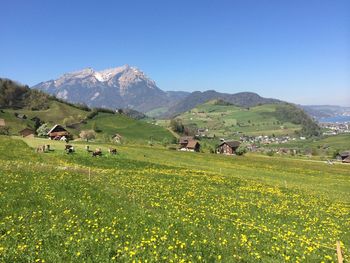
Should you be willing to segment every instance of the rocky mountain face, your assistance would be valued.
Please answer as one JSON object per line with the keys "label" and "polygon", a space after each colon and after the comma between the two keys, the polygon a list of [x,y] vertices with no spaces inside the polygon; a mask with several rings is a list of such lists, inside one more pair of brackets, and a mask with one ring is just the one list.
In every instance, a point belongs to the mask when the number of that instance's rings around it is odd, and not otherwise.
{"label": "rocky mountain face", "polygon": [[84,103],[90,107],[121,108],[129,108],[144,112],[173,103],[178,95],[169,94],[159,89],[154,81],[149,78],[141,71],[135,67],[125,66],[100,71],[96,71],[92,68],[88,68],[78,71],[65,74],[56,80],[52,80],[40,83],[31,88],[42,90],[48,93],[71,102],[80,103]]}
{"label": "rocky mountain face", "polygon": [[161,114],[167,117],[175,115],[191,109],[197,105],[207,102],[208,100],[219,99],[229,102],[235,105],[247,107],[270,103],[279,103],[279,100],[262,98],[258,94],[247,92],[233,94],[221,93],[211,90],[203,92],[196,91],[191,93],[182,91],[164,91],[157,87],[156,83],[145,75],[142,71],[135,67],[124,65],[124,66],[98,71],[91,68],[87,68],[82,70],[65,74],[57,79],[39,83],[32,88],[37,89],[56,96],[61,99],[76,103],[83,103],[90,107],[101,107],[113,109],[120,108],[127,108],[139,111],[145,113],[152,110],[160,108],[165,108]]}

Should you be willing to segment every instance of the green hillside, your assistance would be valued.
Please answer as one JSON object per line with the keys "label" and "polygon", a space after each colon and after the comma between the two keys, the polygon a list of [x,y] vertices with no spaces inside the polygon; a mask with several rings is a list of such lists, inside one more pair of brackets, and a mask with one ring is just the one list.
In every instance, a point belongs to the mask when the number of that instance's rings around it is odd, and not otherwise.
{"label": "green hillside", "polygon": [[[77,128],[67,128],[76,138],[82,130],[87,130],[96,128],[100,131],[97,134],[97,139],[104,140],[111,137],[117,133],[121,135],[125,142],[130,142],[147,143],[148,141],[163,142],[163,141],[172,142],[173,138],[172,134],[163,127],[132,119],[122,114],[98,113],[94,118],[85,120],[87,122],[75,126]],[[7,125],[10,129],[11,134],[18,135],[19,131],[26,127],[34,127],[34,122],[30,120],[35,116],[52,126],[55,124],[65,124],[68,120],[69,124],[76,123],[84,119],[90,112],[81,110],[60,102],[52,101],[48,110],[33,111],[25,109],[16,110],[8,109],[4,109],[0,114],[0,118],[4,119]],[[20,119],[15,116],[15,113],[25,114],[27,116],[26,120]]]}
{"label": "green hillside", "polygon": [[[39,118],[42,123],[47,123],[50,127],[56,124],[60,124],[67,127],[70,133],[74,135],[76,139],[82,130],[94,129],[97,133],[97,140],[109,141],[116,133],[122,136],[122,142],[149,143],[147,142],[169,143],[173,141],[174,137],[169,131],[162,127],[142,121],[136,120],[125,115],[131,113],[127,110],[125,114],[116,114],[109,110],[99,109],[90,109],[82,105],[76,105],[62,101],[41,92],[34,90],[28,88],[10,80],[0,79],[0,119],[4,119],[6,125],[9,129],[10,135],[18,135],[18,132],[26,127],[35,128],[35,122],[32,118]],[[19,115],[23,116],[25,114],[26,118],[20,118],[15,115]]]}
{"label": "green hillside", "polygon": [[[73,123],[81,120],[85,118],[90,112],[76,108],[64,103],[56,101],[49,101],[49,108],[44,110],[37,110],[35,111],[27,109],[3,109],[4,113],[0,113],[0,118],[4,118],[7,123],[13,123],[14,132],[18,131],[15,125],[22,126],[25,124],[31,125],[30,119],[34,117],[38,117],[43,121],[52,124],[59,123],[63,123],[65,119],[66,119]],[[23,122],[23,121],[15,116],[15,113],[24,114],[27,116],[27,120]]]}
{"label": "green hillside", "polygon": [[[303,140],[290,141],[290,142],[283,144],[283,148],[306,149],[313,149],[315,154],[326,154],[331,157],[333,153],[337,151],[343,151],[350,150],[350,134],[337,134],[339,135],[328,136],[324,136],[319,138],[315,138]],[[270,144],[265,146],[267,147],[276,148],[280,148],[282,145]]]}
{"label": "green hillside", "polygon": [[[1,224],[0,261],[9,262],[205,262],[336,262],[335,244],[337,240],[341,240],[345,261],[349,259],[349,213],[349,165],[341,164],[330,166],[322,162],[302,161],[259,156],[229,157],[215,155],[186,153],[142,146],[118,146],[119,155],[113,156],[106,154],[98,159],[88,155],[81,144],[75,144],[77,152],[71,155],[64,154],[64,143],[55,141],[51,153],[37,154],[21,141],[0,136],[0,171],[2,182],[0,186],[0,214]],[[24,139],[34,147],[47,141],[40,139]],[[103,145],[104,154],[108,145]]]}
{"label": "green hillside", "polygon": [[99,114],[85,124],[81,125],[78,130],[83,130],[97,128],[100,132],[96,133],[99,138],[107,136],[112,136],[117,133],[129,142],[146,142],[150,141],[165,142],[171,143],[174,139],[173,135],[169,131],[162,127],[142,121],[138,121],[130,118],[124,115],[120,114],[99,113]]}
{"label": "green hillside", "polygon": [[288,135],[286,134],[292,135],[296,131],[301,129],[301,125],[295,124],[288,122],[280,121],[276,115],[276,108],[284,105],[270,104],[248,108],[238,107],[214,100],[198,106],[197,107],[178,116],[177,119],[181,119],[184,125],[194,125],[199,128],[208,129],[207,136],[226,137],[236,137],[243,134],[248,135]]}

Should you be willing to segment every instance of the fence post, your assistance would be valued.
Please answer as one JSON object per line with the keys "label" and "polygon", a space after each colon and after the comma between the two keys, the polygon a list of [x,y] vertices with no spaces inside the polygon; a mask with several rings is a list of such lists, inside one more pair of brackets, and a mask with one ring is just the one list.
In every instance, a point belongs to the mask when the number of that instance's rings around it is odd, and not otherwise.
{"label": "fence post", "polygon": [[340,241],[337,241],[336,243],[337,251],[338,263],[343,263],[343,259],[340,243]]}

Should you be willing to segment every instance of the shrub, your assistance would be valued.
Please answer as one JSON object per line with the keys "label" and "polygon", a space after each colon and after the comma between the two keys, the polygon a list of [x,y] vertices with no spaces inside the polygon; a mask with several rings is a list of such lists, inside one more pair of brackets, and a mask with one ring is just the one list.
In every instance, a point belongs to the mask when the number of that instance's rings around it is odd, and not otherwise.
{"label": "shrub", "polygon": [[49,128],[47,123],[45,123],[41,125],[36,131],[37,135],[43,137],[47,135],[47,134],[50,130],[50,128]]}
{"label": "shrub", "polygon": [[184,126],[181,121],[181,120],[176,119],[172,119],[170,122],[170,128],[175,132],[179,133],[183,133],[184,131]]}
{"label": "shrub", "polygon": [[87,119],[92,119],[96,116],[98,115],[98,111],[95,109],[89,113],[86,118]]}
{"label": "shrub", "polygon": [[271,156],[272,156],[276,153],[272,150],[270,150],[266,152],[266,155]]}
{"label": "shrub", "polygon": [[236,154],[240,156],[244,155],[247,151],[247,147],[245,146],[239,146],[235,151]]}
{"label": "shrub", "polygon": [[10,128],[6,126],[2,126],[4,127],[0,127],[0,135],[10,135]]}
{"label": "shrub", "polygon": [[165,137],[162,141],[162,145],[165,147],[167,147],[169,144],[169,140],[166,138]]}

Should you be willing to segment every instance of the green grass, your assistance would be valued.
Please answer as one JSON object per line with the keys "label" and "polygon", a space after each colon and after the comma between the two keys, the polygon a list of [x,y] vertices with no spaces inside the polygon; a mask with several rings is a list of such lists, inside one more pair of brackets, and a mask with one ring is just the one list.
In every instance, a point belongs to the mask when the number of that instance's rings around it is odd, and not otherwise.
{"label": "green grass", "polygon": [[87,124],[80,127],[81,130],[88,129],[92,129],[94,125],[103,132],[97,135],[104,136],[112,136],[117,133],[121,135],[127,142],[140,143],[144,143],[150,141],[154,141],[161,142],[166,139],[169,143],[173,141],[173,135],[168,131],[164,128],[159,126],[142,121],[138,121],[130,118],[124,115],[117,114],[99,113],[99,114],[87,123]]}
{"label": "green grass", "polygon": [[35,117],[35,116],[46,122],[53,124],[60,123],[62,123],[65,118],[72,117],[75,121],[79,121],[79,119],[82,119],[86,117],[86,116],[89,112],[78,109],[66,104],[60,102],[54,101],[53,100],[50,104],[50,108],[46,110],[34,111],[21,109],[19,110],[5,110],[8,112],[17,112],[25,114],[30,118],[28,119]]}
{"label": "green grass", "polygon": [[300,125],[296,125],[291,123],[279,123],[274,115],[277,105],[265,105],[253,107],[247,109],[229,105],[230,106],[222,105],[216,105],[214,100],[201,105],[200,105],[188,112],[181,114],[178,118],[182,120],[186,124],[195,124],[200,128],[209,128],[208,136],[214,136],[212,135],[227,137],[238,137],[234,134],[238,132],[248,135],[287,135],[285,134],[293,135],[295,131],[300,129]]}
{"label": "green grass", "polygon": [[[81,130],[92,129],[95,124],[102,132],[97,134],[97,139],[101,140],[105,140],[118,133],[123,136],[124,142],[137,143],[141,143],[145,144],[149,141],[162,142],[165,140],[172,143],[174,137],[169,131],[162,127],[141,121],[132,119],[124,115],[105,113],[97,113],[99,114],[92,119],[87,120],[87,124],[82,124],[76,129],[67,128],[77,139]],[[19,131],[28,126],[33,128],[34,122],[29,120],[34,117],[37,117],[53,126],[55,124],[64,124],[64,121],[68,119],[70,124],[78,122],[86,117],[89,113],[66,104],[55,101],[52,101],[48,110],[34,111],[22,109],[17,110],[5,109],[3,114],[0,111],[0,118],[5,119],[6,125],[10,127],[10,131],[12,135],[18,135]],[[28,117],[27,120],[23,120],[16,118],[14,114],[15,112],[24,114]]]}
{"label": "green grass", "polygon": [[304,150],[307,149],[313,149],[317,152],[330,156],[336,151],[343,151],[350,150],[350,134],[341,134],[337,135],[331,136],[326,136],[319,138],[314,138],[303,140],[291,141],[285,144],[281,144],[277,145],[271,144],[266,147],[277,148],[281,147],[290,148],[296,148]]}
{"label": "green grass", "polygon": [[10,127],[10,133],[18,135],[18,132],[25,128],[29,126],[29,127],[32,126],[33,123],[28,119],[24,120],[20,119],[15,116],[14,117],[14,112],[9,112],[5,110],[2,110],[5,112],[0,112],[0,118],[5,120],[5,122],[6,126]]}
{"label": "green grass", "polygon": [[168,107],[159,107],[161,108],[157,108],[150,111],[146,112],[146,115],[150,117],[157,117],[164,113],[166,113],[168,109]]}
{"label": "green grass", "polygon": [[[0,261],[7,262],[76,262],[139,262],[237,262],[331,262],[336,260],[335,245],[336,240],[342,240],[346,261],[348,257],[350,238],[349,234],[350,224],[349,166],[340,164],[328,166],[323,163],[253,156],[236,158],[205,154],[186,153],[142,146],[118,146],[120,154],[116,156],[105,155],[99,158],[93,158],[84,151],[82,144],[75,144],[78,152],[70,156],[63,152],[64,143],[51,141],[53,152],[38,155],[33,149],[26,146],[25,142],[33,147],[49,142],[42,139],[28,139],[18,140],[0,136],[0,238]],[[108,145],[91,144],[104,150]]]}
{"label": "green grass", "polygon": [[[45,110],[33,111],[25,109],[11,110],[13,109],[5,109],[4,112],[6,113],[0,113],[0,118],[4,118],[7,124],[11,129],[11,134],[18,134],[18,130],[19,131],[27,126],[33,127],[34,123],[30,119],[34,117],[38,117],[43,121],[53,125],[58,123],[62,125],[65,118],[71,118],[71,122],[77,122],[81,120],[86,117],[89,112],[81,110],[66,104],[59,102],[55,101],[51,101],[49,109]],[[14,114],[15,112],[19,113],[24,114],[29,118],[24,121],[15,117]],[[76,133],[74,130],[70,130],[71,132]]]}

